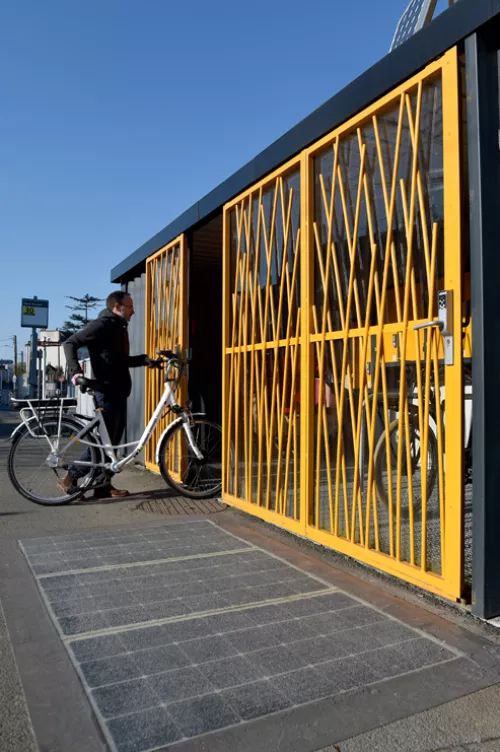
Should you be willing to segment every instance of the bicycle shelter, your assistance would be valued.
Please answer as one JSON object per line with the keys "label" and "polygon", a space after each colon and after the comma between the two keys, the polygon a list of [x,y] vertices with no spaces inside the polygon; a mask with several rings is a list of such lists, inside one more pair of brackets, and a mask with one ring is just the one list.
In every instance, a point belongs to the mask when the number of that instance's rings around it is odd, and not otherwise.
{"label": "bicycle shelter", "polygon": [[[223,418],[223,500],[232,506],[451,601],[470,600],[478,616],[500,615],[500,588],[491,584],[498,561],[490,528],[500,524],[492,497],[497,471],[484,434],[494,418],[487,415],[494,389],[482,366],[500,363],[500,353],[486,336],[495,321],[493,290],[485,284],[486,215],[490,235],[498,225],[493,199],[500,191],[498,150],[484,155],[485,133],[498,130],[498,50],[500,1],[480,9],[472,0],[460,1],[158,234],[112,271],[112,278],[144,302],[144,317],[131,325],[132,347],[149,351],[178,346],[193,353],[181,400],[200,395],[210,417]],[[133,409],[128,428],[130,441],[152,414],[159,394],[158,374],[148,371],[144,386],[134,373]],[[464,484],[472,474],[471,432],[483,456],[474,465],[474,486]],[[147,468],[156,470],[153,444],[144,457]],[[492,276],[497,265],[487,256]]]}

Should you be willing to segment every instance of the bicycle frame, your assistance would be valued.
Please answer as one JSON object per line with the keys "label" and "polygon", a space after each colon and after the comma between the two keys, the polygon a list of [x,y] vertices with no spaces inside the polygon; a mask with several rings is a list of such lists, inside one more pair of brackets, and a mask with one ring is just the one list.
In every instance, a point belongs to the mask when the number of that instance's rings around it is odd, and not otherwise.
{"label": "bicycle frame", "polygon": [[[96,416],[83,426],[81,430],[59,451],[62,416],[62,403],[59,412],[57,437],[50,437],[44,430],[43,437],[48,441],[52,454],[60,459],[71,446],[77,443],[96,448],[96,444],[92,442],[83,440],[85,436],[97,427],[102,444],[97,446],[105,452],[112,461],[107,463],[98,463],[76,460],[73,464],[83,466],[102,468],[118,473],[136,457],[144,448],[151,436],[166,407],[170,406],[183,422],[183,429],[190,447],[197,459],[203,459],[203,455],[197,447],[192,434],[190,423],[190,414],[178,404],[175,398],[175,392],[179,379],[169,379],[170,373],[178,364],[172,360],[167,365],[164,380],[164,391],[152,416],[141,437],[138,441],[115,445],[111,444],[109,434],[100,408],[96,408]],[[28,402],[33,416],[28,419],[21,414],[23,423],[34,438],[43,438],[33,432],[29,424],[34,419],[43,431],[43,426],[32,405]],[[131,446],[135,446],[134,450],[119,461],[116,455],[116,450]]]}

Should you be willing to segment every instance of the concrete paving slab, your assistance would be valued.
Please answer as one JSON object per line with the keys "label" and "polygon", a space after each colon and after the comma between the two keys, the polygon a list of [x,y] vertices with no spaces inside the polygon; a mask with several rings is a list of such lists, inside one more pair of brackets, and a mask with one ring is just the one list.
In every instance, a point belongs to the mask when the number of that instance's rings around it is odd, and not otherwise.
{"label": "concrete paving slab", "polygon": [[402,720],[325,748],[320,752],[500,752],[500,683],[491,687]]}
{"label": "concrete paving slab", "polygon": [[[349,692],[368,693],[381,682],[422,681],[416,672],[446,670],[451,663],[460,674],[471,670],[459,649],[446,645],[310,573],[207,521],[188,521],[155,529],[118,530],[22,540],[20,544],[36,580],[48,611],[70,655],[111,751],[129,749],[133,737],[136,752],[150,752],[152,743],[190,749],[199,737],[204,745],[225,745],[236,729],[238,750],[245,739],[252,745],[258,744],[259,724],[284,713],[316,713],[314,703],[325,698],[332,702]],[[172,588],[203,584],[205,594],[185,595]],[[139,740],[139,732],[150,720],[152,731]],[[101,590],[110,581],[121,587],[117,592]],[[272,580],[272,584],[260,585],[249,574]],[[314,749],[309,743],[296,749]],[[303,732],[294,740],[304,742]]]}
{"label": "concrete paving slab", "polygon": [[9,634],[5,620],[2,606],[0,601],[0,696],[2,700],[0,707],[0,736],[2,752],[37,752],[37,748],[22,686],[21,681],[13,653]]}

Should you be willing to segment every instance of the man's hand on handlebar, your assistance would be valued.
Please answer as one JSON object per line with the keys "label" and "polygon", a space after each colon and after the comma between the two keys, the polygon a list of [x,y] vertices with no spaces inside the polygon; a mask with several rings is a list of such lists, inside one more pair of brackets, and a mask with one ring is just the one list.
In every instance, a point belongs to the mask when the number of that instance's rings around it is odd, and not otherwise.
{"label": "man's hand on handlebar", "polygon": [[148,358],[149,363],[148,361],[147,365],[151,368],[154,369],[159,369],[163,366],[164,362],[161,358],[159,358],[155,360]]}
{"label": "man's hand on handlebar", "polygon": [[96,381],[98,380],[91,379],[84,377],[81,373],[76,375],[71,379],[75,386],[79,386],[82,393],[92,390],[92,392],[102,392],[106,388],[106,384]]}
{"label": "man's hand on handlebar", "polygon": [[179,354],[178,354],[171,350],[157,350],[158,358],[156,359],[147,358],[147,364],[149,367],[159,369],[166,365],[168,361],[175,360],[180,361]]}

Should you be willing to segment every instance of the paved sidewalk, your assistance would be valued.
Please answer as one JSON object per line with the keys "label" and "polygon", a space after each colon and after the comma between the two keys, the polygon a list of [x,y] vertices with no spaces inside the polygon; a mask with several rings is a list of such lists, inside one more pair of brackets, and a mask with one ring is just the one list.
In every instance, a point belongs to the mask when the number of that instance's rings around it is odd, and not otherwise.
{"label": "paved sidewalk", "polygon": [[11,644],[4,617],[2,607],[0,602],[0,696],[2,700],[2,711],[0,715],[0,736],[2,752],[36,752],[37,747],[35,742],[31,723],[23,690],[12,650]]}
{"label": "paved sidewalk", "polygon": [[0,690],[11,687],[0,713],[1,752],[35,752],[31,723],[40,749],[44,752],[149,752],[153,750],[188,752],[375,752],[500,751],[500,646],[475,629],[467,629],[325,562],[310,548],[230,510],[206,516],[170,517],[143,513],[137,507],[145,498],[169,498],[159,478],[134,471],[120,478],[120,485],[143,490],[139,496],[121,502],[83,503],[59,509],[47,509],[31,504],[11,491],[4,469],[7,445],[0,443],[0,592],[8,634],[0,614]]}
{"label": "paved sidewalk", "polygon": [[398,750],[405,752],[500,752],[500,684],[491,687],[419,714],[326,748],[320,752],[390,752]]}

